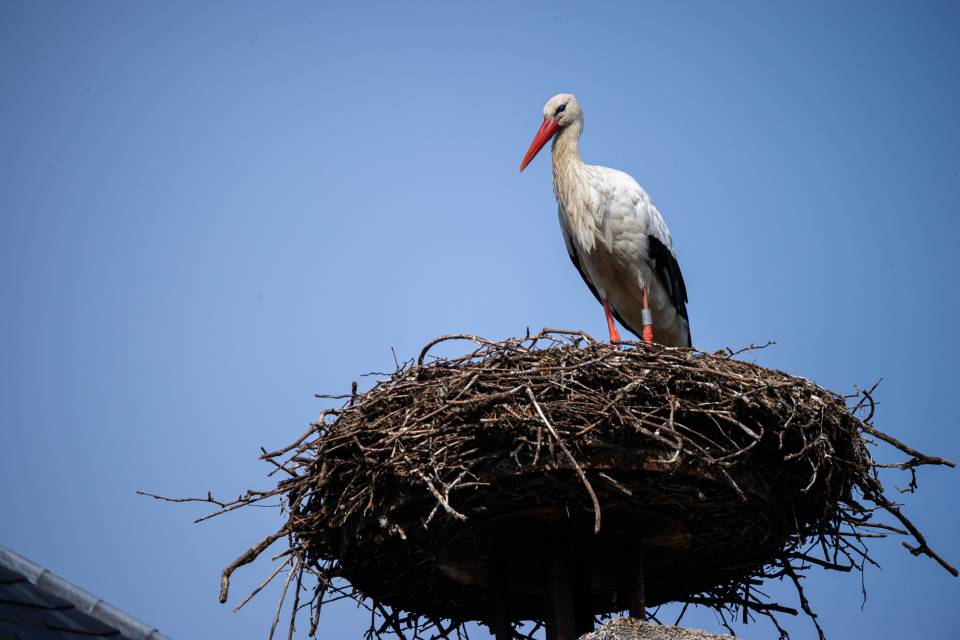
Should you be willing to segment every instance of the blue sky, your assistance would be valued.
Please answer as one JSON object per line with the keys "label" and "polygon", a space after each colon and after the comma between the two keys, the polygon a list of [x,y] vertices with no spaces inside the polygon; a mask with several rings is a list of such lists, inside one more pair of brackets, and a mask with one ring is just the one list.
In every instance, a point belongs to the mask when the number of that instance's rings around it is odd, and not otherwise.
{"label": "blue sky", "polygon": [[[189,520],[203,512],[138,498],[137,488],[172,494],[234,494],[270,483],[257,454],[297,437],[323,406],[312,393],[341,391],[365,371],[386,369],[438,334],[464,331],[499,339],[549,324],[604,334],[603,314],[567,260],[557,223],[547,160],[539,158],[520,176],[518,164],[540,122],[543,102],[561,90],[577,93],[587,118],[581,150],[586,161],[626,170],[646,188],[670,223],[689,290],[693,342],[706,350],[777,340],[756,359],[843,392],[883,377],[877,425],[921,449],[960,460],[956,394],[957,204],[960,199],[960,6],[955,3],[421,3],[100,3],[4,2],[0,4],[0,416],[4,445],[0,476],[0,542],[176,637],[264,638],[277,594],[269,590],[237,615],[216,602],[219,569],[275,525],[277,515],[262,509],[194,527]],[[868,601],[862,609],[858,577],[813,575],[806,586],[830,637],[960,637],[960,581],[888,540],[873,546],[883,570],[867,570]],[[960,563],[960,472],[923,470],[920,494],[907,498],[907,511],[946,557]],[[328,609],[320,629],[327,637],[357,637],[366,617],[347,605]],[[267,561],[237,574],[233,601],[271,571]],[[763,623],[738,629],[744,638],[768,638]],[[716,630],[714,616],[704,611],[689,622]],[[795,638],[811,637],[810,624],[795,620]]]}

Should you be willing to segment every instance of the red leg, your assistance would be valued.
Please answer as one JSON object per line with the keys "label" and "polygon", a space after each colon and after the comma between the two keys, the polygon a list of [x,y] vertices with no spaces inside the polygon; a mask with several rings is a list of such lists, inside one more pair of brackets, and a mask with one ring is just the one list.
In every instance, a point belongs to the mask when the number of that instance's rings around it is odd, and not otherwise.
{"label": "red leg", "polygon": [[653,344],[652,314],[649,309],[648,302],[648,292],[647,288],[643,288],[642,293],[642,318],[643,322],[642,333],[642,338],[645,343],[649,344]]}
{"label": "red leg", "polygon": [[611,343],[619,342],[621,339],[615,324],[614,320],[608,301],[603,298],[603,305],[607,322],[608,323],[609,337]]}

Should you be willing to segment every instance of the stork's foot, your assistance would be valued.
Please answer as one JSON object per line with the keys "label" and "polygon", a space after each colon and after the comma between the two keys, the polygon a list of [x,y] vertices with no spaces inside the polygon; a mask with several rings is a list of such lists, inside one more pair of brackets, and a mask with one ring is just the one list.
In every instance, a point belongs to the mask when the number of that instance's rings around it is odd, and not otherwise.
{"label": "stork's foot", "polygon": [[621,339],[620,335],[616,327],[614,320],[608,301],[604,298],[603,303],[606,318],[608,325],[609,337],[611,344],[619,343]]}
{"label": "stork's foot", "polygon": [[652,313],[648,305],[648,292],[647,288],[642,288],[642,332],[641,339],[647,344],[653,344]]}
{"label": "stork's foot", "polygon": [[616,327],[611,325],[609,328],[609,339],[611,344],[616,344],[621,341],[621,337]]}
{"label": "stork's foot", "polygon": [[644,325],[642,332],[642,340],[647,344],[653,344],[653,333],[651,325]]}

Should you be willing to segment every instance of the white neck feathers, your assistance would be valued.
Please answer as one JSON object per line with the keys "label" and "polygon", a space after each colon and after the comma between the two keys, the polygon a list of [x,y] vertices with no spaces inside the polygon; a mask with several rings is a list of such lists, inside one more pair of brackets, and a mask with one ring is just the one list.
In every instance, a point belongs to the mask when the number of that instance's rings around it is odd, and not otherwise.
{"label": "white neck feathers", "polygon": [[561,205],[572,204],[584,163],[580,157],[578,149],[579,139],[582,132],[582,121],[576,121],[570,125],[561,129],[553,141],[552,150],[552,164],[555,194]]}
{"label": "white neck feathers", "polygon": [[592,252],[596,242],[598,226],[600,222],[590,208],[589,182],[586,175],[586,166],[579,154],[578,145],[583,126],[582,120],[578,120],[560,130],[553,142],[552,151],[553,185],[555,194],[569,229],[580,248],[588,253]]}

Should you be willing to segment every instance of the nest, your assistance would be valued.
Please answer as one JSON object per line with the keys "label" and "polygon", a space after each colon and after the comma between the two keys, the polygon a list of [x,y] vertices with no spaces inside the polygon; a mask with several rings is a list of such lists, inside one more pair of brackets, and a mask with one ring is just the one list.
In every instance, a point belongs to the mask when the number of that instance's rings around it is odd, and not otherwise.
{"label": "nest", "polygon": [[[715,354],[627,343],[612,347],[577,332],[547,331],[521,339],[494,342],[471,336],[448,336],[429,343],[417,359],[386,375],[367,392],[339,396],[345,404],[329,410],[290,446],[263,455],[283,477],[273,489],[249,492],[233,503],[202,498],[222,508],[204,519],[279,495],[285,523],[233,562],[222,574],[221,602],[226,600],[231,573],[283,538],[288,546],[270,579],[287,569],[283,595],[294,584],[291,630],[301,609],[308,609],[312,636],[323,603],[349,596],[372,611],[370,637],[460,636],[465,621],[488,620],[492,606],[485,558],[496,530],[510,527],[515,539],[509,618],[540,623],[542,599],[522,578],[532,570],[522,559],[536,556],[536,528],[565,520],[584,524],[579,538],[595,569],[590,588],[594,614],[625,610],[623,594],[631,577],[617,558],[639,543],[646,549],[647,605],[675,602],[713,607],[722,617],[766,615],[785,637],[776,616],[798,613],[797,608],[766,600],[756,587],[766,579],[787,579],[796,586],[800,610],[815,618],[799,580],[812,567],[838,571],[861,570],[870,559],[865,539],[892,534],[910,537],[909,551],[931,557],[956,576],[956,569],[932,551],[919,531],[885,494],[876,471],[890,465],[913,474],[917,465],[953,463],[915,451],[872,427],[873,403],[870,389],[842,397],[807,380],[738,360],[729,351]],[[429,358],[430,349],[448,340],[470,340],[475,348],[459,358]],[[903,463],[878,465],[868,446],[881,439],[909,456]]]}

